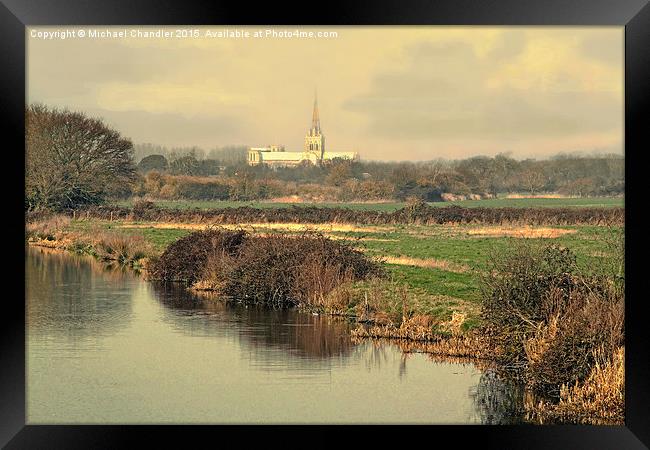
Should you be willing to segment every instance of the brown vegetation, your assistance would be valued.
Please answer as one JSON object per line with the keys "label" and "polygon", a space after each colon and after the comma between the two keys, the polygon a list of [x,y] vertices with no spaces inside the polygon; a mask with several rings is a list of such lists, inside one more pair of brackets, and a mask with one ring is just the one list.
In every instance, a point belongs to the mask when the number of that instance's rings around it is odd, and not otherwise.
{"label": "brown vegetation", "polygon": [[[92,249],[91,252],[99,259],[106,262],[115,262],[121,265],[131,266],[135,266],[139,264],[153,253],[153,248],[141,235],[129,235],[121,233],[111,232],[101,232],[93,236],[88,243]],[[77,241],[77,245],[84,243]]]}
{"label": "brown vegetation", "polygon": [[[592,395],[596,380],[609,377],[616,366],[620,349],[624,344],[624,278],[617,273],[586,273],[578,268],[575,257],[569,250],[552,245],[538,246],[521,243],[505,255],[497,255],[483,276],[484,303],[483,313],[487,334],[493,345],[501,349],[499,361],[503,369],[520,378],[534,391],[555,398],[556,402],[542,403],[543,411],[539,413],[562,419],[567,411],[583,409],[592,420],[597,408],[607,403],[608,410],[618,411],[617,421],[622,420],[623,398],[616,395],[617,383],[613,384],[614,393],[607,394],[604,399]],[[611,418],[603,408],[603,418]],[[579,416],[571,414],[570,421]],[[604,392],[611,388],[603,385]]]}
{"label": "brown vegetation", "polygon": [[228,224],[253,223],[280,223],[323,224],[339,223],[377,225],[406,224],[420,224],[424,225],[462,223],[477,223],[501,225],[508,224],[521,224],[529,226],[542,225],[574,225],[578,224],[599,225],[620,225],[624,223],[624,208],[618,208],[465,208],[457,206],[441,207],[432,207],[425,204],[410,205],[393,212],[362,210],[354,210],[347,208],[326,208],[299,206],[276,208],[255,208],[251,207],[200,209],[175,209],[159,208],[150,202],[140,202],[132,208],[113,206],[99,206],[89,207],[79,212],[80,217],[85,216],[107,220],[111,219],[165,222]]}
{"label": "brown vegetation", "polygon": [[397,257],[391,256],[384,257],[385,262],[390,264],[414,266],[416,267],[433,268],[439,269],[451,272],[462,273],[469,270],[469,266],[445,260],[430,258],[424,259],[402,256]]}
{"label": "brown vegetation", "polygon": [[596,351],[594,365],[584,382],[571,385],[563,384],[560,390],[560,398],[559,402],[540,401],[539,403],[527,403],[526,408],[530,419],[542,422],[571,422],[604,425],[620,424],[624,415],[625,390],[624,381],[624,357],[625,351],[623,345],[611,355],[607,355],[601,350]]}
{"label": "brown vegetation", "polygon": [[270,235],[266,236],[253,236],[242,230],[210,229],[193,233],[175,242],[156,260],[149,266],[149,277],[154,280],[183,282],[197,289],[207,289],[216,291],[223,295],[244,303],[262,303],[280,306],[294,305],[319,306],[323,304],[328,295],[343,283],[381,275],[382,270],[378,262],[370,259],[344,242],[330,240],[322,235],[307,233],[297,236]]}
{"label": "brown vegetation", "polygon": [[519,238],[556,238],[568,234],[576,233],[578,231],[574,229],[523,226],[519,227],[482,227],[468,230],[467,233],[472,236],[476,235],[482,237],[486,236],[493,237],[500,237],[505,236]]}
{"label": "brown vegetation", "polygon": [[56,109],[33,103],[25,109],[26,170],[25,177],[25,210],[47,209],[60,210],[84,205],[101,203],[106,197],[130,192],[130,184],[135,178],[135,167],[133,163],[133,153],[131,141],[120,136],[118,132],[109,128],[102,120],[88,117],[82,113]]}
{"label": "brown vegetation", "polygon": [[154,253],[152,245],[146,241],[142,235],[132,235],[120,232],[95,229],[88,233],[73,232],[64,230],[70,223],[70,218],[62,215],[53,215],[26,224],[26,239],[32,245],[43,247],[69,250],[76,253],[89,254],[105,262],[115,262],[119,264],[134,267],[139,266]]}
{"label": "brown vegetation", "polygon": [[70,217],[58,214],[48,215],[39,214],[40,217],[34,217],[32,221],[27,222],[25,231],[28,237],[42,240],[51,241],[56,240],[63,228],[69,225],[71,221]]}

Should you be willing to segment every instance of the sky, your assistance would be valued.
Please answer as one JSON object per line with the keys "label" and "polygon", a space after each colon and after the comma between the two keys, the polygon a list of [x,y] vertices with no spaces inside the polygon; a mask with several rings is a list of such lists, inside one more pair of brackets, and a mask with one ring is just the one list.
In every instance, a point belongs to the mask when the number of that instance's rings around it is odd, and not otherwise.
{"label": "sky", "polygon": [[[516,158],[542,158],[562,152],[591,152],[623,153],[624,27],[458,27],[454,26],[366,27],[191,27],[199,37],[176,37],[177,27],[27,27],[27,101],[80,111],[102,119],[134,142],[169,146],[197,146],[208,149],[230,145],[285,145],[288,150],[302,151],[304,137],[311,123],[314,95],[317,90],[321,123],[327,151],[356,151],[366,160],[427,160],[507,153]],[[123,37],[89,37],[92,30],[123,32]],[[315,33],[313,38],[280,35],[297,30]],[[170,37],[144,37],[142,32],[169,31]],[[249,37],[222,37],[227,31],[249,32]],[[67,30],[66,38],[48,34]],[[318,31],[336,35],[319,38]]]}

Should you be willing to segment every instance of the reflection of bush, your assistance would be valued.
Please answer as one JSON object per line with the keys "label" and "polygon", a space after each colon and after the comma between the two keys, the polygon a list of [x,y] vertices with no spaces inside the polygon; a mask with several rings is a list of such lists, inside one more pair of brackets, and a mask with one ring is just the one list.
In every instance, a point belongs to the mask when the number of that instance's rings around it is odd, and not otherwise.
{"label": "reflection of bush", "polygon": [[[263,349],[274,348],[289,351],[300,357],[322,359],[348,355],[351,351],[352,345],[349,335],[349,325],[345,320],[302,313],[289,309],[273,309],[261,306],[246,307],[235,304],[228,304],[212,294],[193,293],[176,285],[154,283],[154,292],[157,299],[168,308],[168,316],[181,331],[195,333],[198,325],[207,335],[234,332],[248,345],[259,350],[258,357],[263,358]],[[192,311],[201,311],[201,315],[193,315],[192,330],[187,328],[188,323],[184,318]],[[227,325],[234,321],[242,325],[235,328]]]}
{"label": "reflection of bush", "polygon": [[479,382],[474,391],[470,394],[477,410],[482,424],[492,425],[513,424],[522,423],[524,415],[524,392],[523,387],[513,382],[502,379],[492,370],[487,370],[480,375]]}

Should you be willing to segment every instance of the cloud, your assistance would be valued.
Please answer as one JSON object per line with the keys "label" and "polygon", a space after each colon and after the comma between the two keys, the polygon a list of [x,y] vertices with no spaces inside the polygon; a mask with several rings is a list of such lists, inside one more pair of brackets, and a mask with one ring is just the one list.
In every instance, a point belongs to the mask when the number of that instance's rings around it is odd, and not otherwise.
{"label": "cloud", "polygon": [[[607,34],[595,32],[584,35],[580,45],[582,53],[587,57],[613,66],[622,66],[624,51],[623,53],[624,44],[623,39],[612,39],[610,34]],[[620,34],[623,32],[619,30]]]}
{"label": "cloud", "polygon": [[154,113],[147,111],[132,110],[128,111],[117,111],[101,109],[94,109],[86,112],[92,116],[103,118],[108,125],[120,130],[121,134],[135,142],[141,142],[162,143],[169,146],[181,146],[193,144],[209,148],[227,143],[240,143],[238,137],[247,125],[241,119],[227,115],[213,117],[194,116],[190,117],[177,113]]}
{"label": "cloud", "polygon": [[310,123],[314,88],[318,88],[322,122],[331,150],[357,150],[366,159],[414,159],[447,156],[458,157],[509,150],[515,155],[538,152],[548,153],[595,147],[621,148],[623,132],[622,28],[526,27],[381,27],[318,27],[339,32],[338,39],[246,40],[210,39],[182,40],[27,40],[28,101],[105,115],[122,132],[135,140],[171,145],[283,144],[292,149],[302,148],[304,134]]}
{"label": "cloud", "polygon": [[622,96],[615,87],[615,67],[605,67],[583,57],[571,41],[563,43],[557,36],[529,34],[516,30],[503,32],[493,40],[489,48],[481,52],[470,42],[459,40],[443,42],[422,41],[408,49],[404,67],[382,71],[376,74],[368,92],[350,97],[343,104],[344,109],[362,114],[367,120],[368,132],[392,140],[479,139],[562,138],[585,133],[622,130]]}
{"label": "cloud", "polygon": [[143,83],[106,83],[97,88],[96,99],[98,106],[106,110],[117,111],[141,110],[153,113],[169,113],[174,112],[184,115],[218,115],[233,108],[244,107],[251,103],[249,96],[230,92],[220,87],[218,83],[205,80],[199,83],[189,81],[184,83],[157,82]]}

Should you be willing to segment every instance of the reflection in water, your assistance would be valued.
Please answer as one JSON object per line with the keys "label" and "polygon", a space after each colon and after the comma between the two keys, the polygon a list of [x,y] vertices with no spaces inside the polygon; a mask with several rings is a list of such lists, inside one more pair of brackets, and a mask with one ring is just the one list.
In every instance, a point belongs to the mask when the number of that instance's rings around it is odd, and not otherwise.
{"label": "reflection in water", "polygon": [[[113,333],[128,326],[132,311],[132,295],[130,283],[133,279],[133,275],[121,269],[105,270],[101,264],[90,258],[72,255],[45,248],[29,248],[26,254],[26,294],[28,299],[26,319],[30,333],[34,336],[52,337],[54,335],[62,335],[72,343],[80,343],[87,339],[93,339],[104,334]],[[65,318],[64,323],[56,319]],[[77,301],[81,297],[83,302]]]}
{"label": "reflection in water", "polygon": [[523,423],[523,418],[525,413],[524,404],[524,391],[523,387],[513,382],[505,380],[497,375],[494,370],[488,369],[481,374],[479,382],[471,393],[481,419],[481,423],[493,425],[510,424]]}
{"label": "reflection in water", "polygon": [[[297,312],[231,305],[190,293],[179,287],[153,285],[127,271],[106,271],[92,259],[29,248],[26,256],[27,322],[27,414],[29,423],[478,423],[503,423],[509,414],[498,412],[509,392],[490,387],[474,365],[431,361],[425,354],[404,354],[396,344],[373,341],[351,341],[346,320]],[[481,395],[468,395],[474,387]],[[494,394],[502,400],[485,400]]]}
{"label": "reflection in water", "polygon": [[[276,309],[260,306],[250,306],[226,304],[211,296],[204,294],[198,295],[174,284],[153,284],[155,297],[168,308],[164,317],[177,329],[195,334],[200,333],[206,336],[223,334],[233,329],[239,334],[240,338],[253,348],[275,348],[290,352],[298,358],[322,359],[350,355],[352,346],[349,334],[349,325],[346,321],[332,317],[306,314],[290,309]],[[214,324],[228,322],[231,327],[224,328]],[[197,324],[197,314],[200,318]]]}

